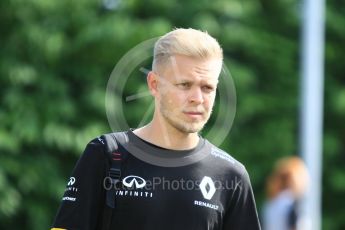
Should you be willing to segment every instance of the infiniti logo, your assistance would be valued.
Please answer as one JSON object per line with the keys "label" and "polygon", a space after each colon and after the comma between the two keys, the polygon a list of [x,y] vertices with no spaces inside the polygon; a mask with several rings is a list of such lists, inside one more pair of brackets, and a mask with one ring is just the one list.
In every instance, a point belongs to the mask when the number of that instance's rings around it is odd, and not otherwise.
{"label": "infiniti logo", "polygon": [[124,183],[122,184],[129,188],[132,188],[134,183],[136,189],[137,188],[141,188],[145,187],[146,183],[146,181],[142,178],[138,176],[131,175],[126,177],[125,177],[122,182]]}
{"label": "infiniti logo", "polygon": [[76,182],[75,177],[70,177],[70,179],[68,183],[67,184],[68,186],[72,186],[75,182],[75,180]]}

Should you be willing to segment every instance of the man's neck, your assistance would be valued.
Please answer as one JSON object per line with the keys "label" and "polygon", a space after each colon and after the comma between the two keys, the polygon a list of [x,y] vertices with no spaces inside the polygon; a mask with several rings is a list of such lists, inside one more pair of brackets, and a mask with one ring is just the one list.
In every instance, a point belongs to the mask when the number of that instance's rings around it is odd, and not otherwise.
{"label": "man's neck", "polygon": [[152,122],[147,125],[143,127],[137,129],[133,131],[133,133],[144,140],[149,142],[153,144],[164,148],[176,150],[187,150],[196,147],[199,141],[199,137],[197,133],[184,133],[175,129],[159,126]]}

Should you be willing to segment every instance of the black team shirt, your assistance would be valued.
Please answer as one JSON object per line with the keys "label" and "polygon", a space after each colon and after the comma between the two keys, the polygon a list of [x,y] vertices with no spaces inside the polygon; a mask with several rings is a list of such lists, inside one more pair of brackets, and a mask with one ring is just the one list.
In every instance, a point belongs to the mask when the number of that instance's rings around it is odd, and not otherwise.
{"label": "black team shirt", "polygon": [[[130,130],[124,133],[128,139],[126,147],[120,146],[119,151],[126,152],[126,157],[122,163],[122,187],[116,191],[116,207],[113,212],[110,229],[115,230],[238,230],[256,230],[260,229],[253,192],[247,172],[243,165],[230,156],[201,137],[198,144],[194,149],[178,151],[162,148],[149,143],[141,139]],[[105,204],[105,190],[106,164],[107,158],[104,144],[102,139],[96,138],[89,143],[76,165],[69,180],[52,228],[74,230],[98,230],[102,221],[102,214]]]}

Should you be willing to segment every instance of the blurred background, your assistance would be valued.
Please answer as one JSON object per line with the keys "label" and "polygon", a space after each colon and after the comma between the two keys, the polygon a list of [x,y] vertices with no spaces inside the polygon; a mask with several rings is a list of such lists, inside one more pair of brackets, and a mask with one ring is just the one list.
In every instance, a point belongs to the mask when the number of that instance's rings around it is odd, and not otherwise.
{"label": "blurred background", "polygon": [[[207,31],[218,39],[224,50],[226,64],[232,75],[237,90],[237,112],[232,129],[221,147],[245,164],[249,171],[260,214],[265,198],[265,181],[272,169],[274,162],[282,157],[299,154],[299,125],[301,66],[301,34],[302,2],[295,0],[212,0],[175,1],[171,0],[81,0],[77,1],[17,0],[0,0],[0,205],[0,229],[30,229],[41,230],[48,229],[54,218],[70,173],[88,141],[103,133],[111,132],[107,119],[104,105],[106,85],[114,66],[126,52],[141,42],[161,35],[176,27],[190,27]],[[345,70],[343,66],[345,46],[345,1],[328,0],[326,4],[325,41],[325,72],[322,195],[322,229],[345,229],[345,173],[344,169],[345,159]],[[131,105],[129,101],[126,114],[129,124],[137,125],[143,107]],[[145,88],[145,79],[143,74],[129,82],[128,90],[136,91]]]}

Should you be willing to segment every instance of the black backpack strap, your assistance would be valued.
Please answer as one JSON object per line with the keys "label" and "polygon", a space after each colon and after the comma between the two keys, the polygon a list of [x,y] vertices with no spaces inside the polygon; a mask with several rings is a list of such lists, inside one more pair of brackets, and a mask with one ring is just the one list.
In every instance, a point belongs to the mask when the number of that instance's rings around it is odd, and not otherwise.
{"label": "black backpack strap", "polygon": [[106,153],[108,160],[107,165],[106,180],[107,184],[106,186],[105,209],[103,214],[103,218],[102,229],[106,230],[110,229],[111,218],[113,209],[116,207],[116,201],[115,199],[116,195],[116,191],[121,185],[121,177],[122,173],[121,170],[123,161],[125,157],[126,151],[120,151],[119,144],[125,144],[127,141],[127,135],[123,132],[119,132],[117,133],[113,133],[105,134],[101,137],[105,142],[106,149]]}

